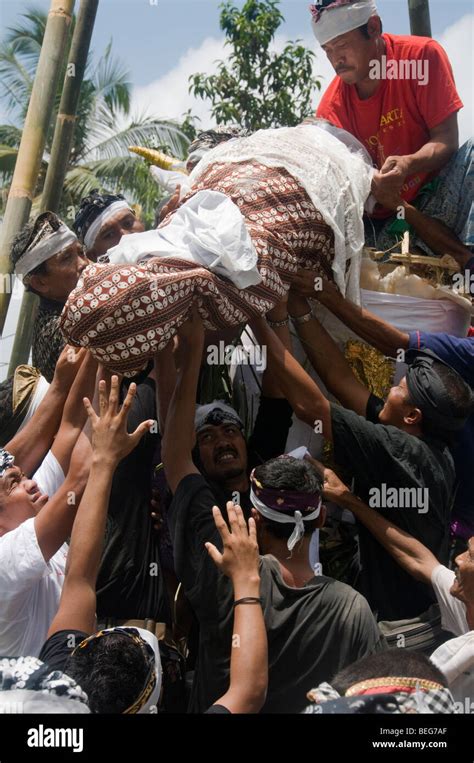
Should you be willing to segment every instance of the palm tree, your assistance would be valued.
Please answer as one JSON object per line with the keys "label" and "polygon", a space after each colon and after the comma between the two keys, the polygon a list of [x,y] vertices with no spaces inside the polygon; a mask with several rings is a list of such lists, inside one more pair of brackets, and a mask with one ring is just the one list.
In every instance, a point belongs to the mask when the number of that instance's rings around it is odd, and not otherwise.
{"label": "palm tree", "polygon": [[[78,106],[76,127],[63,192],[60,214],[69,219],[73,217],[82,197],[95,188],[124,193],[130,201],[140,206],[146,222],[152,222],[156,203],[161,197],[160,191],[149,174],[147,164],[127,150],[129,145],[137,144],[160,149],[182,159],[186,157],[189,144],[194,135],[193,119],[188,113],[182,122],[130,114],[131,86],[129,74],[122,64],[112,56],[110,42],[101,58],[96,63],[89,57]],[[24,121],[37,65],[46,23],[46,14],[33,8],[22,14],[22,21],[8,29],[0,49],[0,97],[4,97],[11,120],[10,124],[0,125],[0,180],[3,209],[14,168],[21,135],[20,124]],[[52,120],[33,205],[33,212],[38,208],[51,148],[55,120]],[[57,96],[56,111],[58,107],[64,76],[62,75]]]}

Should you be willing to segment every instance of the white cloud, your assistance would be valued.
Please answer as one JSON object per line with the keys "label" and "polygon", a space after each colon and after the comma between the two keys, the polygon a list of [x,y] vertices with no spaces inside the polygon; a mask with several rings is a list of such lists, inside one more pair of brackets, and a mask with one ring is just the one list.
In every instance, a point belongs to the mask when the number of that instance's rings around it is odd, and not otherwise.
{"label": "white cloud", "polygon": [[472,77],[474,66],[474,56],[473,52],[474,38],[474,14],[467,14],[445,30],[443,34],[439,37],[439,41],[446,51],[452,65],[457,88],[464,107],[459,113],[460,145],[474,134],[473,91],[472,86]]}
{"label": "white cloud", "polygon": [[[188,77],[200,71],[208,75],[216,72],[216,60],[226,60],[227,50],[224,46],[224,38],[220,39],[210,37],[205,39],[199,47],[188,49],[174,68],[155,81],[145,86],[135,88],[132,95],[132,113],[168,118],[179,118],[189,109],[202,120],[199,124],[205,129],[213,125],[209,101],[196,98],[188,92]],[[302,38],[303,44],[316,51],[317,55],[314,66],[314,75],[323,75],[321,91],[316,91],[312,102],[315,109],[322,94],[334,75],[333,70],[322,50],[316,45],[313,37]],[[280,53],[287,43],[287,37],[282,34],[277,34],[270,50]]]}
{"label": "white cloud", "polygon": [[216,73],[216,60],[225,59],[225,53],[224,40],[209,37],[197,48],[189,48],[174,68],[154,82],[142,87],[135,88],[132,95],[132,106],[133,112],[163,118],[179,119],[190,107],[193,115],[200,117],[202,121],[198,124],[205,129],[211,126],[212,122],[210,114],[210,101],[198,99],[188,92],[189,85],[188,80],[189,76],[198,72],[209,74]]}

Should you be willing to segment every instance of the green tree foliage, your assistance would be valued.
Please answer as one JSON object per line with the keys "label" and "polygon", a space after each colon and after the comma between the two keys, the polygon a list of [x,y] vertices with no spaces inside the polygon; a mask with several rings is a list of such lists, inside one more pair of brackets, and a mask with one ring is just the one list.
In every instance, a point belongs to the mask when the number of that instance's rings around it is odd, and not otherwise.
{"label": "green tree foliage", "polygon": [[[81,198],[95,188],[124,193],[130,201],[140,207],[145,221],[150,225],[153,221],[156,204],[163,194],[149,174],[147,165],[139,158],[128,151],[128,145],[141,145],[164,150],[180,158],[186,158],[189,144],[195,135],[193,119],[188,112],[182,124],[176,121],[130,115],[131,86],[128,73],[122,64],[114,58],[110,43],[98,61],[90,54],[81,91],[73,143],[66,175],[60,212],[68,221],[73,217]],[[21,138],[21,125],[26,114],[45,29],[46,13],[31,8],[22,16],[19,23],[6,31],[0,50],[0,94],[9,110],[10,124],[0,125],[0,167],[1,207],[5,204]],[[33,214],[38,207],[48,163],[55,122],[55,114],[49,132],[33,206]],[[64,74],[62,74],[56,100],[56,111],[59,105]]]}
{"label": "green tree foliage", "polygon": [[312,72],[314,53],[302,45],[300,40],[287,42],[281,54],[271,49],[275,34],[284,19],[279,8],[279,0],[247,0],[240,11],[231,0],[226,0],[221,6],[220,25],[226,36],[225,44],[231,51],[227,61],[219,61],[217,74],[208,76],[199,72],[190,77],[190,91],[197,97],[210,100],[212,104],[212,114],[218,124],[234,123],[250,130],[298,124],[313,111],[312,98],[315,89],[322,86]]}

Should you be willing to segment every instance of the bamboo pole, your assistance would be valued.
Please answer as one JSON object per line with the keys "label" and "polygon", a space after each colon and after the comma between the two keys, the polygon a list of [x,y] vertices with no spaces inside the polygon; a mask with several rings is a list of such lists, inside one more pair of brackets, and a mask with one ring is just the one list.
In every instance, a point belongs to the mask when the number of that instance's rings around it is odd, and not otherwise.
{"label": "bamboo pole", "polygon": [[[60,203],[76,122],[76,114],[99,0],[81,0],[80,6],[72,38],[59,109],[57,116],[50,158],[42,194],[41,211],[57,211]],[[34,316],[37,309],[38,297],[30,292],[24,292],[13,345],[8,374],[13,373],[17,365],[27,362],[31,345],[34,325]]]}
{"label": "bamboo pole", "polygon": [[409,13],[410,19],[410,26],[411,34],[417,36],[432,37],[429,4],[429,0],[408,0]]}
{"label": "bamboo pole", "polygon": [[2,279],[2,287],[0,291],[0,332],[3,330],[13,285],[11,277],[12,270],[9,254],[13,238],[28,220],[51,117],[69,29],[71,23],[74,0],[51,0],[44,37],[26,117],[12,181],[6,205],[3,223],[0,233],[0,272]]}

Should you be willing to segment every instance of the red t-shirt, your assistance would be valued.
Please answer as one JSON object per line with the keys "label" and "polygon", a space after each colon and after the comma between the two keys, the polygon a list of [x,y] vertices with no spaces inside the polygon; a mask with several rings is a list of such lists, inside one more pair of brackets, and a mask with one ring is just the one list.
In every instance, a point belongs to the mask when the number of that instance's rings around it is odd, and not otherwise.
{"label": "red t-shirt", "polygon": [[[346,85],[337,75],[325,91],[317,110],[317,115],[348,131],[360,140],[370,153],[375,165],[380,169],[387,157],[393,155],[402,156],[417,152],[430,139],[429,130],[441,123],[464,106],[457,93],[450,62],[443,48],[431,38],[382,34],[386,45],[386,78],[381,80],[377,91],[367,100],[360,99],[355,85]],[[416,196],[420,189],[435,173],[418,173],[407,178],[402,193],[404,199],[409,202]],[[400,78],[414,72],[405,64],[400,65],[398,61],[411,62],[410,67],[416,67],[416,78]],[[392,213],[377,206],[374,217],[385,217]],[[398,78],[388,79],[393,73],[398,73]],[[427,78],[427,85],[419,84]],[[391,59],[397,63],[390,65]]]}

